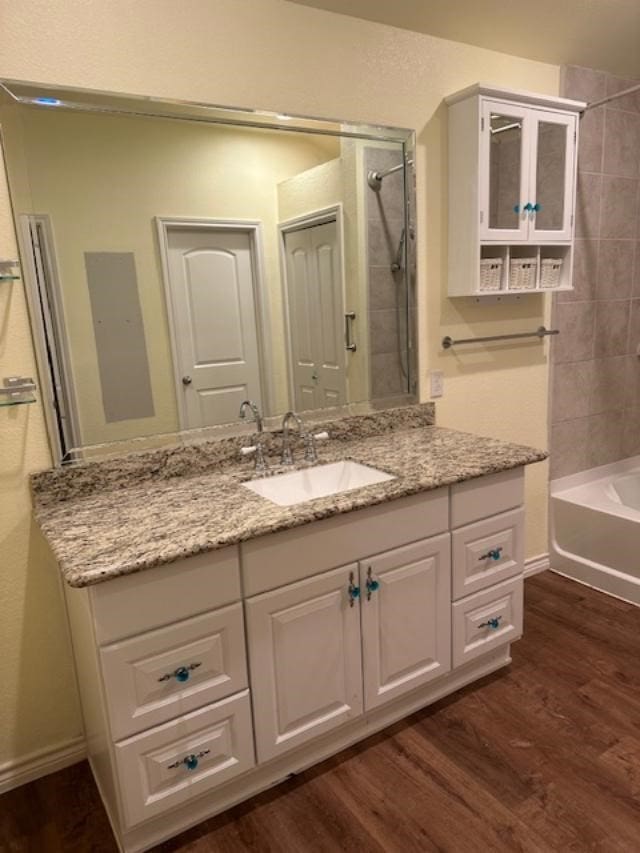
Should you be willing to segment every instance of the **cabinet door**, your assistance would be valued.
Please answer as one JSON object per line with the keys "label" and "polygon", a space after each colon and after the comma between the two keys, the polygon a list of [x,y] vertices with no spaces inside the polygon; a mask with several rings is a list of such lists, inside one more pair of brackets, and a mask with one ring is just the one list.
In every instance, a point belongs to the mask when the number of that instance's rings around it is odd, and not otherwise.
{"label": "cabinet door", "polygon": [[362,597],[361,612],[362,621],[365,709],[370,710],[447,672],[451,667],[450,595],[451,583],[449,534],[443,534],[377,556],[360,564]]}
{"label": "cabinet door", "polygon": [[577,116],[531,109],[530,120],[531,145],[530,164],[530,202],[533,208],[529,213],[529,238],[532,243],[544,241],[571,241],[573,228],[572,216],[575,187],[575,157],[577,137]]}
{"label": "cabinet door", "polygon": [[352,595],[358,588],[358,565],[352,564],[247,600],[246,605],[252,692],[258,761],[263,762],[333,729],[363,712],[359,598]]}
{"label": "cabinet door", "polygon": [[493,240],[512,243],[527,242],[529,213],[524,209],[532,202],[527,196],[528,192],[530,145],[527,116],[530,111],[526,107],[495,101],[481,100],[479,185],[480,203],[480,236],[482,240]]}

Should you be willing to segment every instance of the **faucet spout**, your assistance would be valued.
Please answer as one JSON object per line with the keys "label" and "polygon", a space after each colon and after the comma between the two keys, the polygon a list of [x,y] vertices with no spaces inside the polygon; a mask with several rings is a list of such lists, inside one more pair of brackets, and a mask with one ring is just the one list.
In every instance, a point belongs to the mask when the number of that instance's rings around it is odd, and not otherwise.
{"label": "faucet spout", "polygon": [[257,431],[262,434],[263,430],[263,424],[259,409],[255,402],[250,400],[244,400],[241,404],[239,413],[239,417],[244,420],[246,417],[246,411],[248,408],[251,412],[253,419],[256,423]]}
{"label": "faucet spout", "polygon": [[290,410],[284,415],[282,424],[283,440],[281,460],[281,464],[286,465],[292,465],[294,460],[291,449],[291,445],[289,429],[289,422],[292,420],[297,424],[299,435],[304,438],[306,434],[302,420],[295,412]]}

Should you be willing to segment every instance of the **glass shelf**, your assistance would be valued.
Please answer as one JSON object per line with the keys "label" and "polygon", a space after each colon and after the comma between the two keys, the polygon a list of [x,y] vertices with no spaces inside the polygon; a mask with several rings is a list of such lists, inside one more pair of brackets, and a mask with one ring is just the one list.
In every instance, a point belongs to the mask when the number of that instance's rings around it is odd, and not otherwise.
{"label": "glass shelf", "polygon": [[14,398],[7,397],[4,395],[0,395],[0,408],[28,404],[37,402],[35,396],[29,392],[28,393]]}

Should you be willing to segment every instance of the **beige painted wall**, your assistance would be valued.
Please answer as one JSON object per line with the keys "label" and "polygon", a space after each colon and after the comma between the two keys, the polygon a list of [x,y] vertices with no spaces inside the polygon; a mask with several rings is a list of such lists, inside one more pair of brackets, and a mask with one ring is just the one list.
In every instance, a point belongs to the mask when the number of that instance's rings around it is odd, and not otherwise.
{"label": "beige painted wall", "polygon": [[[439,424],[542,446],[547,445],[547,364],[543,358],[533,358],[522,349],[506,347],[474,357],[439,353],[439,338],[448,333],[518,330],[541,317],[542,301],[531,309],[510,306],[464,308],[445,298],[446,229],[446,117],[442,97],[478,80],[554,94],[558,92],[559,68],[310,9],[280,0],[151,0],[67,1],[52,12],[49,0],[3,0],[0,23],[5,47],[0,58],[0,76],[314,115],[338,116],[417,129],[417,182],[420,373],[423,381],[428,368],[441,367],[446,371],[445,395],[438,407]],[[0,764],[77,733],[78,720],[61,611],[51,567],[30,527],[26,474],[48,463],[42,417],[38,405],[23,413],[0,412],[3,457],[17,460],[11,473],[0,481],[0,548],[3,582],[12,593],[2,598],[3,656],[4,667]],[[18,285],[0,335],[0,373],[34,370],[24,303]],[[527,472],[528,521],[526,547],[529,557],[546,550],[546,465],[537,465]],[[3,241],[8,240],[6,215]]]}

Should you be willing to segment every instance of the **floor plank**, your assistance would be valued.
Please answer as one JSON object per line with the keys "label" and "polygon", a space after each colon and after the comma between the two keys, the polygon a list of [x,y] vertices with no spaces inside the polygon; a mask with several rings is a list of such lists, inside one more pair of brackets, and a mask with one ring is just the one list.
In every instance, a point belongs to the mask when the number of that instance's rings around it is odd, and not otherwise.
{"label": "floor plank", "polygon": [[[526,581],[524,639],[514,645],[512,665],[333,757],[298,776],[156,848],[163,853],[328,853],[339,851],[354,853],[475,853],[479,850],[532,853],[559,851],[606,853],[640,853],[640,609],[610,598],[549,572]],[[0,796],[0,853],[116,853],[117,849],[86,762]]]}

